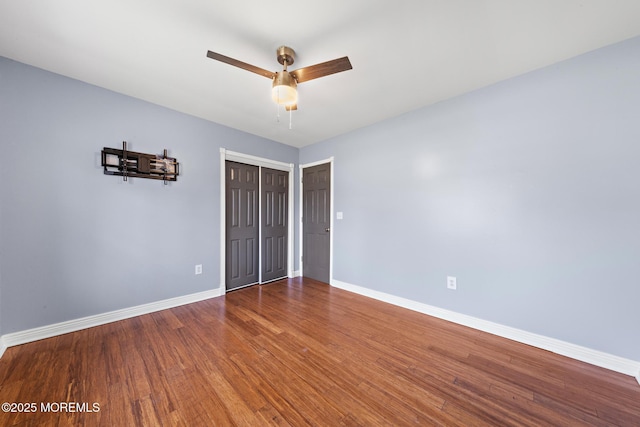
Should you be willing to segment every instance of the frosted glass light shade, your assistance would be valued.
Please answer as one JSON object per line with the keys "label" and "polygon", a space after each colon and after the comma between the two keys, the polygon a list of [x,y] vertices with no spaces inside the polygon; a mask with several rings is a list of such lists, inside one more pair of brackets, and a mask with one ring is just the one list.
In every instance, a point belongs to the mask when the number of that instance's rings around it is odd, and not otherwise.
{"label": "frosted glass light shade", "polygon": [[294,78],[287,72],[284,71],[276,73],[276,76],[273,81],[272,90],[272,98],[278,105],[293,105],[297,103],[297,84]]}

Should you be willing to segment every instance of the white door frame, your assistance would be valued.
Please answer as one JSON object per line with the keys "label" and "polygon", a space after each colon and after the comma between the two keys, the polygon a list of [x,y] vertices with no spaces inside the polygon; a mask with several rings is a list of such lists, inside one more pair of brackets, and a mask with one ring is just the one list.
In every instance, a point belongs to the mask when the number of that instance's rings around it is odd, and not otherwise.
{"label": "white door frame", "polygon": [[300,181],[299,190],[299,222],[300,226],[299,241],[299,257],[300,275],[303,274],[303,226],[302,220],[303,212],[303,169],[306,168],[328,163],[330,164],[330,243],[329,266],[329,283],[333,285],[333,252],[334,214],[333,216],[334,208],[334,157],[332,156],[327,159],[299,165],[299,177]]}
{"label": "white door frame", "polygon": [[[227,150],[224,148],[220,148],[220,292],[223,296],[226,292],[226,200],[225,196],[226,190],[226,167],[225,162],[228,160],[251,165],[285,171],[289,172],[288,209],[288,241],[287,274],[289,278],[293,278],[293,251],[294,233],[293,229],[294,219],[293,201],[294,189],[294,164],[281,162],[260,157]],[[261,283],[262,265],[262,249],[260,243],[258,256],[259,262],[259,283]],[[261,209],[261,202],[259,202],[259,209]],[[257,218],[261,218],[260,211]],[[261,230],[259,238],[261,240]]]}

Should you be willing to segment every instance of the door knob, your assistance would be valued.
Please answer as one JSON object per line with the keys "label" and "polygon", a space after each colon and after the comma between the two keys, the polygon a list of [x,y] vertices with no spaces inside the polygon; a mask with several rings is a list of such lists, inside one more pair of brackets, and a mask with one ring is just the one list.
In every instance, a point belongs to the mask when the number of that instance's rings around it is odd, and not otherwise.
{"label": "door knob", "polygon": [[325,228],[325,232],[329,232],[330,230],[330,228]]}

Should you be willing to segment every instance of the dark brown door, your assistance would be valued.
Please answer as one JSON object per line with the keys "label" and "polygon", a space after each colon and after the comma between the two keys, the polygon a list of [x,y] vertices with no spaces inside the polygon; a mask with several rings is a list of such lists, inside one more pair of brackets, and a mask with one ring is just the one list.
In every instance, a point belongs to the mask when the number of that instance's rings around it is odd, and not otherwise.
{"label": "dark brown door", "polygon": [[329,283],[330,279],[330,221],[331,217],[330,194],[331,163],[327,163],[303,169],[303,276]]}
{"label": "dark brown door", "polygon": [[226,165],[226,279],[226,289],[231,290],[259,282],[258,271],[259,229],[258,217],[259,167],[228,161]]}
{"label": "dark brown door", "polygon": [[262,271],[262,282],[278,279],[287,276],[288,214],[288,172],[262,167],[261,191],[262,207],[261,213]]}

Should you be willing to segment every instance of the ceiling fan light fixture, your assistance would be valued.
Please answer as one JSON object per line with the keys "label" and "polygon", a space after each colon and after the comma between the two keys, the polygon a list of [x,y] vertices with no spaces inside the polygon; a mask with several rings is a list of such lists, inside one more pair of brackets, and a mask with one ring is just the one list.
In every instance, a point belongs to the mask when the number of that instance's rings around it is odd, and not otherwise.
{"label": "ceiling fan light fixture", "polygon": [[272,89],[272,98],[275,103],[279,105],[291,106],[297,104],[297,82],[286,70],[281,72],[277,72],[273,80]]}
{"label": "ceiling fan light fixture", "polygon": [[278,72],[273,72],[209,50],[207,53],[207,57],[251,72],[268,78],[272,80],[272,99],[278,105],[284,105],[286,111],[297,110],[297,84],[344,71],[351,70],[352,66],[347,56],[305,67],[289,72],[287,71],[287,67],[293,64],[295,60],[295,52],[290,48],[286,46],[280,46],[276,52],[278,61],[283,67],[282,71]]}

